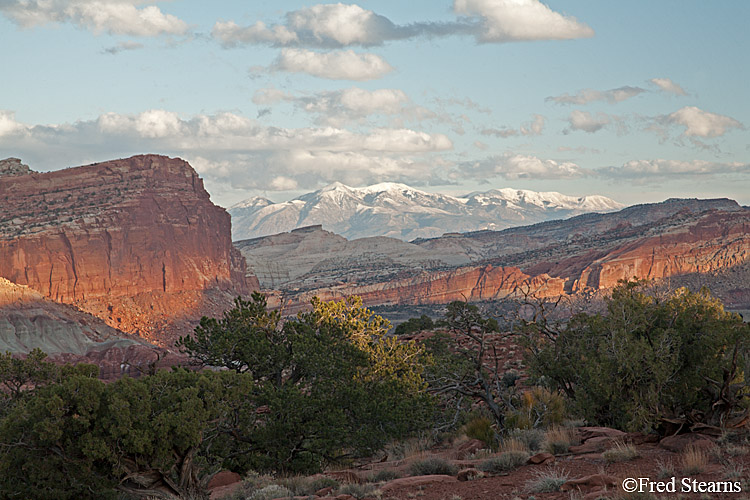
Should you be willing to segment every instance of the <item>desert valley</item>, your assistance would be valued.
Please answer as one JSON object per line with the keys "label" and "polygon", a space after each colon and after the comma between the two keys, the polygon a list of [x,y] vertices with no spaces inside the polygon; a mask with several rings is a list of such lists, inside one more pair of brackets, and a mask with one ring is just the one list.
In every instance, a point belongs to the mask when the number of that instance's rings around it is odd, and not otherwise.
{"label": "desert valley", "polygon": [[[175,366],[195,366],[187,343],[202,316],[219,318],[235,304],[234,299],[260,292],[271,311],[290,317],[310,311],[317,299],[334,302],[357,296],[363,305],[407,327],[420,316],[430,324],[402,330],[401,342],[425,342],[450,304],[464,304],[490,316],[531,300],[551,304],[563,298],[599,302],[623,282],[644,278],[670,291],[682,286],[697,292],[705,287],[730,310],[747,314],[750,304],[750,210],[729,199],[676,199],[627,207],[606,200],[557,220],[558,208],[545,201],[534,206],[529,218],[550,218],[534,224],[405,240],[379,235],[348,239],[326,228],[353,227],[351,220],[372,209],[348,198],[357,192],[340,184],[324,189],[308,212],[340,213],[349,216],[305,226],[305,218],[281,216],[291,230],[232,242],[232,222],[228,211],[212,203],[200,177],[186,161],[157,155],[143,155],[46,173],[34,172],[16,158],[0,161],[0,347],[11,356],[31,356],[40,349],[55,363],[94,364],[101,379],[112,382],[127,377],[141,378]],[[471,439],[429,444],[414,456],[390,450],[378,464],[341,472],[335,468],[310,484],[320,486],[354,483],[335,498],[517,498],[519,481],[532,484],[541,471],[534,463],[562,463],[552,475],[583,498],[606,498],[606,491],[618,491],[615,481],[628,470],[618,460],[602,458],[619,446],[632,446],[640,467],[653,467],[671,454],[675,462],[696,442],[706,450],[714,449],[718,426],[666,438],[599,427],[559,430],[571,444],[533,456],[529,464],[514,472],[541,444],[525,445],[496,428],[497,438],[484,438],[465,430]],[[407,235],[432,225],[436,217],[453,217],[449,211],[413,202],[421,193],[401,184],[371,188],[371,201],[392,204],[400,196],[408,198],[411,208],[398,210],[429,216],[427,225],[406,217]],[[525,369],[519,340],[486,338],[496,352],[482,363],[494,362],[494,377]],[[247,490],[247,498],[272,498],[253,491],[293,491],[268,480],[242,483],[225,479],[213,483],[214,498]],[[510,459],[512,451],[521,458],[517,465],[486,465],[490,460]],[[414,471],[420,460],[436,463],[423,474]],[[457,334],[456,352],[470,352]],[[494,210],[516,206],[503,199]],[[723,469],[711,466],[706,477],[711,478]],[[393,223],[374,226],[393,233]],[[525,193],[524,198],[542,198],[544,194]],[[509,473],[520,478],[497,482]],[[266,222],[284,208],[265,214]],[[170,488],[152,486],[151,494]],[[744,471],[741,459],[730,462]],[[534,498],[559,498],[552,493]]]}
{"label": "desert valley", "polygon": [[0,0],[0,496],[0,500],[750,500],[750,64],[750,1],[380,0],[262,2],[179,0]]}

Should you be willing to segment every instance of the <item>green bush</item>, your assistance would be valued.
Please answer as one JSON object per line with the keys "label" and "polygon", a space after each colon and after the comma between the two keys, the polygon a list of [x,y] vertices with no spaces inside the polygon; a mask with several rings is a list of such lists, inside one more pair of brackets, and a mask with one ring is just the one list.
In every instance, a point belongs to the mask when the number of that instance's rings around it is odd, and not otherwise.
{"label": "green bush", "polygon": [[750,403],[750,392],[743,371],[750,349],[750,325],[744,324],[738,315],[725,312],[721,303],[705,290],[695,293],[681,288],[665,298],[647,292],[644,282],[624,282],[613,289],[603,314],[577,314],[561,329],[555,332],[544,318],[523,325],[527,344],[526,362],[533,377],[564,393],[573,403],[575,411],[593,424],[611,426],[631,431],[649,431],[657,427],[662,418],[682,418],[686,415],[699,416],[703,423],[721,425],[746,417]]}
{"label": "green bush", "polygon": [[253,452],[234,458],[230,466],[255,470],[303,473],[319,471],[325,463],[347,458],[373,455],[392,439],[401,439],[428,427],[434,410],[433,398],[425,392],[426,384],[422,376],[424,367],[421,347],[412,342],[403,342],[386,334],[391,324],[364,307],[360,298],[354,296],[342,301],[323,302],[313,297],[311,311],[300,313],[296,318],[281,321],[280,312],[268,310],[265,296],[256,292],[250,302],[237,298],[234,308],[225,312],[221,319],[203,318],[192,337],[180,337],[178,344],[190,356],[206,366],[217,366],[249,375],[255,383],[254,390],[246,397],[265,411],[243,420],[235,435],[251,445]]}
{"label": "green bush", "polygon": [[415,462],[410,467],[410,472],[412,476],[435,475],[456,475],[458,471],[457,467],[451,463],[441,458],[429,458],[427,459]]}
{"label": "green bush", "polygon": [[465,436],[482,441],[489,449],[497,450],[498,446],[498,438],[493,426],[493,421],[487,417],[479,416],[472,419],[465,425]]}
{"label": "green bush", "polygon": [[423,314],[420,318],[411,318],[397,326],[394,331],[394,335],[407,335],[425,330],[432,330],[435,326],[434,321],[428,316]]}

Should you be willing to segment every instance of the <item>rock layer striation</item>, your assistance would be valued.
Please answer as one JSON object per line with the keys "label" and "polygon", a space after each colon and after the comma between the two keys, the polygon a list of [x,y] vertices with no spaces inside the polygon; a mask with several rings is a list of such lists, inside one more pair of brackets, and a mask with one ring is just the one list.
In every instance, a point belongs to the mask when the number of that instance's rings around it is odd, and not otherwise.
{"label": "rock layer striation", "polygon": [[[75,305],[98,316],[114,327],[162,342],[169,326],[182,322],[184,327],[217,302],[224,302],[220,295],[230,297],[257,288],[257,280],[247,276],[244,260],[231,243],[230,218],[226,211],[212,203],[198,174],[184,160],[154,155],[140,156],[51,172],[0,177],[0,275],[14,283],[28,287],[55,301]],[[206,294],[213,294],[207,305]]]}

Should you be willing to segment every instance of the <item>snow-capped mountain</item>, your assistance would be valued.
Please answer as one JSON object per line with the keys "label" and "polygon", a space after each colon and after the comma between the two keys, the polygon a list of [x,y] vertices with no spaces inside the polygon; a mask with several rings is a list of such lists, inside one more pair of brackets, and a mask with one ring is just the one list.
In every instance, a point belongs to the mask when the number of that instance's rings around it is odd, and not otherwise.
{"label": "snow-capped mountain", "polygon": [[400,183],[383,183],[361,188],[352,188],[337,182],[287,202],[276,203],[261,197],[252,198],[230,207],[234,241],[285,232],[299,227],[322,224],[323,228],[351,239],[374,236],[388,236],[408,241],[413,239],[439,236],[448,232],[466,232],[486,229],[499,230],[514,226],[531,224],[548,220],[566,218],[588,212],[607,212],[621,209],[625,206],[601,195],[575,197],[553,192],[538,192],[508,188],[471,193],[462,198],[421,191]]}

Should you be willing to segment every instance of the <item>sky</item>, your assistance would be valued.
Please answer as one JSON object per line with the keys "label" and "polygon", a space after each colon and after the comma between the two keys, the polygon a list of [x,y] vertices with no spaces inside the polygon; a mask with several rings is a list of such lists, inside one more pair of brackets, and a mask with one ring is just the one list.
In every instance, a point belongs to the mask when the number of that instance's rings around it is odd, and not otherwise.
{"label": "sky", "polygon": [[19,157],[34,170],[47,171],[147,153],[182,157],[200,173],[214,202],[225,207],[257,195],[281,202],[337,181],[356,187],[381,182],[402,182],[423,190],[456,195],[507,187],[576,195],[601,194],[627,204],[661,201],[671,197],[728,197],[750,206],[750,31],[750,1],[654,0],[365,0],[347,3],[171,0],[0,0],[0,158]]}

